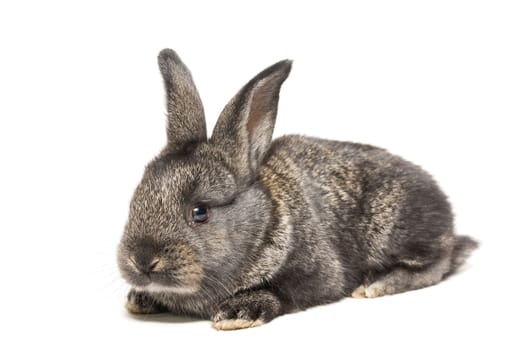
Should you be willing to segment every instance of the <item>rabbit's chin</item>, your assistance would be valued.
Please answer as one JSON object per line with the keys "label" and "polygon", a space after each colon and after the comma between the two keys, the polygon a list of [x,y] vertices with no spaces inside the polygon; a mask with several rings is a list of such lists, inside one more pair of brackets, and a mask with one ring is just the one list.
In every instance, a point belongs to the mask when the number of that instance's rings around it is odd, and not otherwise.
{"label": "rabbit's chin", "polygon": [[199,287],[198,285],[186,286],[167,286],[152,282],[152,283],[148,284],[144,286],[134,286],[133,288],[137,291],[142,291],[152,293],[164,293],[187,294],[192,294],[198,291]]}

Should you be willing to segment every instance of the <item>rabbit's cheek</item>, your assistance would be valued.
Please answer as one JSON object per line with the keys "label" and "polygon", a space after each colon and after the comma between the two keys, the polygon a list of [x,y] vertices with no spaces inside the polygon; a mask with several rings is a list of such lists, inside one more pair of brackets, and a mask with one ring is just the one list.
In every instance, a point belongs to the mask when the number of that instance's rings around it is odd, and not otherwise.
{"label": "rabbit's cheek", "polygon": [[199,285],[203,277],[203,271],[202,266],[194,250],[188,244],[176,244],[167,249],[167,255],[160,260],[164,263],[160,266],[158,276],[152,275],[154,282],[157,278],[159,282],[167,285],[186,286],[184,287],[198,288]]}

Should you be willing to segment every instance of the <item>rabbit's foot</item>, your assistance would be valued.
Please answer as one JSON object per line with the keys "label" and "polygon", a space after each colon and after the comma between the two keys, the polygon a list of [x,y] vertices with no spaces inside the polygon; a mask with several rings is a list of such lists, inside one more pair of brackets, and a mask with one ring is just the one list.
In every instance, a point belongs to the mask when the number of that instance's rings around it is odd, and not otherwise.
{"label": "rabbit's foot", "polygon": [[127,302],[125,306],[128,312],[132,314],[149,314],[167,312],[166,308],[151,298],[151,296],[145,292],[136,291],[132,289],[129,293],[127,297]]}
{"label": "rabbit's foot", "polygon": [[354,298],[373,298],[383,296],[386,294],[384,284],[380,282],[376,282],[371,284],[371,285],[366,287],[363,285],[360,286],[353,291],[351,296]]}
{"label": "rabbit's foot", "polygon": [[361,285],[358,287],[352,292],[351,297],[354,298],[365,298],[366,296],[365,290],[365,286],[363,285]]}
{"label": "rabbit's foot", "polygon": [[427,287],[437,283],[450,271],[450,257],[445,257],[423,268],[396,267],[369,285],[363,285],[355,289],[352,294],[352,297],[359,298],[373,298],[388,295],[395,294]]}
{"label": "rabbit's foot", "polygon": [[231,330],[255,327],[266,323],[281,314],[281,304],[278,298],[270,292],[261,290],[257,291],[244,292],[226,300],[219,305],[218,311],[212,319],[214,328],[218,330]]}

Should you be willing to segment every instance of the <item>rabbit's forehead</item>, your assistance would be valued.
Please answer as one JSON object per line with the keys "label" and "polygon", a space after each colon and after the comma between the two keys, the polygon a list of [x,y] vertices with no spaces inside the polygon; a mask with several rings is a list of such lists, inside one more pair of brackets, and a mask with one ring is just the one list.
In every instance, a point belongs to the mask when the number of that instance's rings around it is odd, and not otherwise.
{"label": "rabbit's forehead", "polygon": [[219,162],[201,161],[186,161],[184,162],[172,162],[169,164],[165,164],[161,171],[157,168],[146,172],[142,182],[137,190],[137,200],[145,200],[149,202],[160,202],[167,203],[174,205],[180,204],[193,196],[197,193],[230,191],[235,188],[236,178],[231,171],[223,164]]}
{"label": "rabbit's forehead", "polygon": [[159,171],[146,171],[143,179],[136,189],[130,207],[129,228],[130,232],[170,232],[175,230],[175,226],[182,224],[184,217],[181,213],[185,213],[189,205],[197,203],[202,199],[214,199],[230,196],[235,190],[235,178],[226,168],[217,164],[211,167],[200,162],[186,162],[178,164],[173,163]]}
{"label": "rabbit's forehead", "polygon": [[146,231],[154,229],[157,230],[161,227],[167,227],[173,224],[173,219],[178,216],[173,214],[183,210],[187,196],[192,192],[194,168],[187,166],[182,166],[175,169],[165,169],[161,172],[152,173],[147,170],[141,182],[137,187],[130,206],[130,225],[133,230]]}
{"label": "rabbit's forehead", "polygon": [[149,173],[145,174],[142,184],[146,195],[160,196],[165,197],[170,195],[180,197],[180,194],[190,191],[199,176],[204,170],[195,164],[187,163],[189,164],[172,164],[161,171],[153,174]]}
{"label": "rabbit's forehead", "polygon": [[167,170],[161,174],[157,180],[157,185],[166,188],[174,187],[173,190],[183,192],[189,189],[204,187],[214,187],[223,184],[235,183],[235,176],[225,167],[221,163],[205,161],[193,161],[180,164],[175,163],[169,166]]}

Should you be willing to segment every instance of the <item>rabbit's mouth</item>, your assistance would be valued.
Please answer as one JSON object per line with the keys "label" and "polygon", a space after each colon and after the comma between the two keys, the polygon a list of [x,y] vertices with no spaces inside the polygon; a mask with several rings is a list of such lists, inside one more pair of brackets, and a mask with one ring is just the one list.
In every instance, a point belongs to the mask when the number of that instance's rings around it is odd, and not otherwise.
{"label": "rabbit's mouth", "polygon": [[168,286],[160,284],[155,282],[152,282],[144,286],[134,286],[134,289],[138,291],[143,291],[151,293],[165,293],[186,294],[192,294],[198,291],[199,287],[198,285],[186,286]]}
{"label": "rabbit's mouth", "polygon": [[150,271],[146,272],[137,268],[131,257],[128,264],[123,274],[124,278],[133,286],[135,290],[156,293],[166,293],[189,294],[197,292],[200,288],[200,284],[202,279],[202,270],[197,266],[177,268],[175,269],[167,268],[163,268],[156,271]]}

